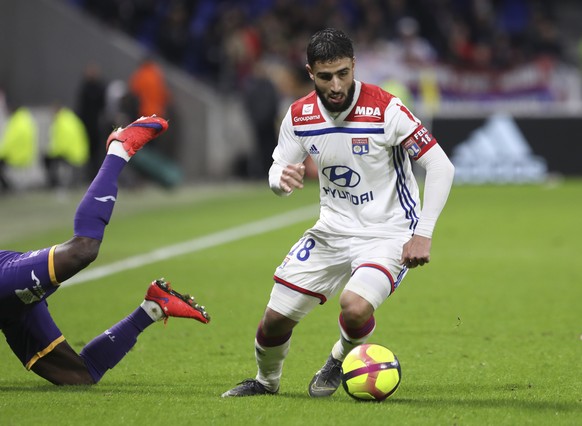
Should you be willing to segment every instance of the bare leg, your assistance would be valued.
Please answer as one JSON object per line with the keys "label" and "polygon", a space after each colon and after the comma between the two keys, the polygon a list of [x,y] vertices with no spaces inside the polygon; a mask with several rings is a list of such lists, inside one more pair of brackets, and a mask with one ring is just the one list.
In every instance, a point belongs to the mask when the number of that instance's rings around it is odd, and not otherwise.
{"label": "bare leg", "polygon": [[32,366],[31,370],[41,377],[56,385],[91,385],[95,383],[86,366],[84,361],[72,348],[65,340],[59,344],[49,353],[40,359]]}

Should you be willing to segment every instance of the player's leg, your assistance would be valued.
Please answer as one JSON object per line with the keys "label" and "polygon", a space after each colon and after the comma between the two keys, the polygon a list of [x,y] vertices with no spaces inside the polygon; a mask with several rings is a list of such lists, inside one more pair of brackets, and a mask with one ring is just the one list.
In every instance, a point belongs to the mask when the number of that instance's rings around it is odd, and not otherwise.
{"label": "player's leg", "polygon": [[74,220],[74,237],[68,241],[57,246],[54,255],[54,267],[56,278],[59,283],[69,279],[96,259],[105,229],[110,220],[117,197],[118,187],[118,177],[131,157],[148,142],[165,131],[169,124],[162,118],[153,116],[140,118],[124,128],[117,129],[109,137],[107,143],[107,154],[98,172],[80,203],[77,209]]}
{"label": "player's leg", "polygon": [[182,295],[174,290],[162,278],[151,283],[146,294],[145,299],[137,309],[125,318],[95,338],[84,347],[80,354],[86,365],[95,383],[97,383],[107,371],[117,365],[135,344],[139,335],[149,326],[157,321],[171,317],[191,318],[204,323],[208,323],[210,319],[203,306],[196,304],[193,298],[187,295]]}
{"label": "player's leg", "polygon": [[14,301],[5,299],[0,301],[1,317],[0,323],[7,342],[14,353],[25,367],[54,384],[90,384],[94,382],[83,361],[68,344],[49,313],[47,303],[43,300],[24,306],[16,306]]}
{"label": "player's leg", "polygon": [[244,396],[249,396],[267,394],[274,394],[278,392],[282,371],[284,361],[289,351],[292,331],[298,321],[293,320],[267,307],[257,329],[255,337],[255,357],[257,365],[257,374],[255,378],[246,379],[233,388],[223,393],[221,397]]}
{"label": "player's leg", "polygon": [[323,397],[332,395],[341,383],[341,363],[353,348],[366,342],[370,337],[375,329],[375,319],[373,315],[375,311],[392,293],[406,273],[406,269],[400,265],[398,257],[399,253],[398,248],[400,241],[387,241],[381,240],[373,245],[365,241],[352,241],[354,252],[373,253],[378,256],[369,261],[360,259],[355,260],[356,267],[344,289],[340,297],[341,312],[338,321],[340,332],[339,340],[335,343],[325,364],[314,376],[310,384],[309,393],[312,397]]}
{"label": "player's leg", "polygon": [[34,363],[30,369],[39,376],[56,385],[91,385],[96,383],[90,373],[84,361],[66,341],[62,341],[44,356]]}
{"label": "player's leg", "polygon": [[112,213],[117,194],[117,178],[133,154],[149,141],[167,129],[167,123],[164,119],[156,117],[146,117],[136,121],[123,129],[119,129],[111,134],[108,140],[108,154],[104,160],[100,170],[88,189],[77,209],[74,222],[74,237],[67,242],[48,248],[23,253],[6,251],[0,251],[0,300],[14,306],[31,304],[46,298],[56,291],[59,284],[89,265],[97,256],[103,235]]}
{"label": "player's leg", "polygon": [[276,283],[271,294],[271,298],[255,334],[255,357],[257,365],[257,374],[255,378],[245,380],[232,389],[223,393],[221,397],[248,396],[277,393],[282,375],[283,364],[289,351],[293,329],[304,316],[319,304],[320,300],[312,296],[303,294]]}
{"label": "player's leg", "polygon": [[286,316],[267,307],[263,317],[257,329],[255,340],[255,355],[258,369],[256,379],[260,383],[270,392],[274,392],[278,391],[284,361],[289,351],[293,329],[299,322]]}
{"label": "player's leg", "polygon": [[[37,304],[29,314],[23,316],[24,320],[8,328],[5,333],[10,345],[26,367],[40,376],[57,385],[84,385],[97,383],[107,371],[117,365],[136,343],[139,335],[150,325],[157,321],[171,317],[192,318],[204,323],[208,323],[210,318],[203,307],[195,303],[193,298],[175,291],[163,279],[152,282],[141,305],[128,316],[95,338],[84,347],[80,354],[76,353],[64,339],[50,316],[44,302]],[[29,351],[31,347],[35,348],[34,352]]]}
{"label": "player's leg", "polygon": [[345,239],[332,236],[324,236],[308,231],[293,247],[275,273],[275,281],[265,313],[258,328],[255,338],[255,356],[258,368],[256,377],[242,382],[236,387],[222,394],[223,397],[253,395],[278,392],[284,362],[289,350],[292,331],[298,322],[319,304],[323,304],[327,299],[335,294],[349,276],[349,261],[346,254],[348,250],[340,246]]}
{"label": "player's leg", "polygon": [[354,291],[354,285],[362,285],[369,289],[369,287],[377,287],[383,290],[387,288],[387,277],[375,269],[359,269],[354,275],[340,296],[340,304],[341,310],[338,321],[340,332],[340,338],[333,347],[331,355],[336,359],[342,361],[345,357],[353,348],[366,342],[375,329],[375,319],[373,315],[375,311],[390,293],[384,292],[376,298],[372,298],[372,303],[368,300]]}
{"label": "player's leg", "polygon": [[351,349],[366,342],[372,334],[375,328],[374,312],[394,291],[408,271],[400,263],[400,258],[403,241],[410,236],[403,236],[403,239],[388,239],[378,238],[374,240],[367,239],[351,238],[349,242],[353,258],[352,266],[354,270],[340,297],[341,312],[338,321],[340,333],[339,340],[334,344],[331,353],[323,367],[316,373],[310,385],[309,391],[310,395],[315,397],[332,395],[341,383],[341,364]]}
{"label": "player's leg", "polygon": [[373,314],[377,306],[382,302],[378,300],[374,302],[375,306],[363,297],[355,292],[354,288],[364,287],[369,288],[372,282],[379,283],[377,287],[384,288],[385,276],[378,276],[374,270],[358,269],[351,278],[340,296],[340,302],[341,310],[338,322],[340,333],[340,337],[333,347],[331,353],[322,368],[315,373],[309,385],[308,392],[311,397],[324,397],[332,395],[337,389],[341,383],[341,368],[342,362],[351,349],[366,342],[375,329],[375,320]]}
{"label": "player's leg", "polygon": [[96,259],[103,236],[105,228],[109,222],[116,201],[118,189],[117,183],[120,174],[131,157],[148,142],[165,131],[168,126],[165,119],[158,117],[142,117],[124,128],[118,129],[109,136],[107,143],[107,154],[98,172],[80,203],[75,214],[74,225],[74,237],[68,241],[57,246],[54,256],[54,267],[56,278],[59,283],[69,279]]}

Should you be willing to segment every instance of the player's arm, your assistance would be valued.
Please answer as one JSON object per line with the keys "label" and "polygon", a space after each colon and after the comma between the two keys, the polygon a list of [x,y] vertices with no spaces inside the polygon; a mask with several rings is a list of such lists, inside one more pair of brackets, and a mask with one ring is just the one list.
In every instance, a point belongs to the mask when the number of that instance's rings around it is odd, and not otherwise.
{"label": "player's arm", "polygon": [[435,139],[412,113],[398,101],[391,105],[400,111],[393,115],[395,119],[393,124],[397,134],[409,135],[402,140],[401,145],[415,162],[426,170],[422,211],[413,236],[403,247],[401,263],[410,268],[421,266],[430,261],[431,238],[439,216],[446,203],[452,184],[454,176],[454,167],[445,153]]}
{"label": "player's arm", "polygon": [[278,142],[278,144],[273,153],[273,163],[269,171],[269,184],[274,193],[281,196],[288,195],[292,193],[294,189],[302,189],[305,172],[305,167],[303,163],[307,155],[300,143],[296,139],[292,128],[290,111],[288,111],[281,125]]}
{"label": "player's arm", "polygon": [[423,236],[427,238],[431,238],[439,216],[446,203],[453,181],[455,168],[439,144],[435,144],[421,157],[415,162],[426,170],[426,174],[424,187],[422,213],[415,230],[415,235]]}
{"label": "player's arm", "polygon": [[452,185],[454,174],[454,167],[442,149],[438,144],[434,144],[424,155],[415,161],[426,170],[426,174],[423,197],[423,205],[421,215],[413,236],[403,247],[401,263],[411,268],[424,265],[430,261],[431,238],[438,218],[447,200]]}

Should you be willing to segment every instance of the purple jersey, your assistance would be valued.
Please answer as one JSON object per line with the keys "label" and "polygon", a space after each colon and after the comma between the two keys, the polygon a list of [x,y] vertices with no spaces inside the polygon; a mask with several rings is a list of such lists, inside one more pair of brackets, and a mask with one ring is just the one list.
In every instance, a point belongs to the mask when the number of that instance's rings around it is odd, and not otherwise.
{"label": "purple jersey", "polygon": [[54,254],[56,246],[52,247],[23,253],[10,251],[0,251],[0,304],[6,299],[13,299],[15,295],[23,304],[28,304],[37,302],[46,297],[46,293],[51,293],[57,288],[58,284],[55,273],[54,264]]}
{"label": "purple jersey", "polygon": [[24,253],[11,251],[0,251],[0,326],[11,348],[25,366],[30,369],[36,360],[52,350],[56,345],[64,340],[62,334],[50,316],[45,299],[58,288],[54,265],[54,254],[56,246]]}

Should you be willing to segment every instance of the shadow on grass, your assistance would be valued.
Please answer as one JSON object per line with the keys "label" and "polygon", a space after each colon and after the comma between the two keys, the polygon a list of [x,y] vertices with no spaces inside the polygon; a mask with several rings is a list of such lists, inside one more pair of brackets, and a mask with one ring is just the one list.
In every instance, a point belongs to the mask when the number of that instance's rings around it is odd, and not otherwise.
{"label": "shadow on grass", "polygon": [[[377,407],[385,407],[397,406],[427,409],[437,409],[445,407],[464,409],[510,409],[561,412],[580,412],[582,408],[582,397],[572,401],[559,401],[550,395],[541,400],[540,395],[528,393],[533,388],[526,384],[506,384],[488,387],[465,384],[447,386],[414,386],[408,385],[405,392],[399,391],[389,399],[383,402],[357,401],[346,395],[340,387],[337,393],[328,398],[311,398],[306,391],[289,389],[276,395],[226,399],[233,402],[246,403],[256,398],[265,401],[269,399],[295,401],[311,401],[315,404],[330,404],[348,406],[373,404]],[[157,395],[166,388],[168,392],[192,392],[192,383],[166,385],[154,384],[144,386],[143,383],[118,382],[88,386],[57,386],[46,383],[26,382],[18,384],[0,384],[0,393],[9,392],[47,394],[64,394],[87,393],[104,396],[124,394],[139,395]],[[216,399],[226,401],[216,394]]]}
{"label": "shadow on grass", "polygon": [[22,393],[22,392],[54,394],[68,394],[83,393],[99,395],[117,394],[133,394],[146,395],[159,393],[161,389],[171,391],[186,392],[192,390],[192,385],[186,383],[182,386],[177,384],[167,385],[156,384],[154,385],[145,385],[142,383],[120,383],[118,382],[105,384],[60,386],[49,384],[51,383],[38,383],[30,382],[30,384],[24,382],[21,384],[0,384],[0,393],[9,392],[15,392]]}
{"label": "shadow on grass", "polygon": [[[328,398],[319,398],[314,401],[320,403],[327,401],[334,404],[359,404],[364,405],[373,404],[379,406],[384,405],[388,406],[395,405],[419,408],[435,409],[446,407],[465,409],[498,409],[502,408],[509,409],[561,412],[582,412],[582,397],[578,397],[575,401],[565,401],[564,396],[560,402],[557,396],[553,395],[542,397],[527,392],[533,388],[527,384],[506,384],[498,386],[492,386],[488,389],[482,386],[466,385],[454,386],[407,386],[406,394],[400,390],[387,400],[383,402],[367,401],[358,401],[343,393],[342,388],[338,389],[337,393]],[[281,393],[276,397],[296,400],[315,400],[305,392],[296,392],[290,391]]]}
{"label": "shadow on grass", "polygon": [[442,406],[447,406],[460,408],[493,409],[505,408],[510,409],[536,410],[540,411],[579,412],[582,408],[582,402],[533,401],[529,401],[510,398],[469,398],[460,400],[453,398],[400,398],[396,397],[388,402],[391,404],[408,405],[418,407],[434,408]]}

